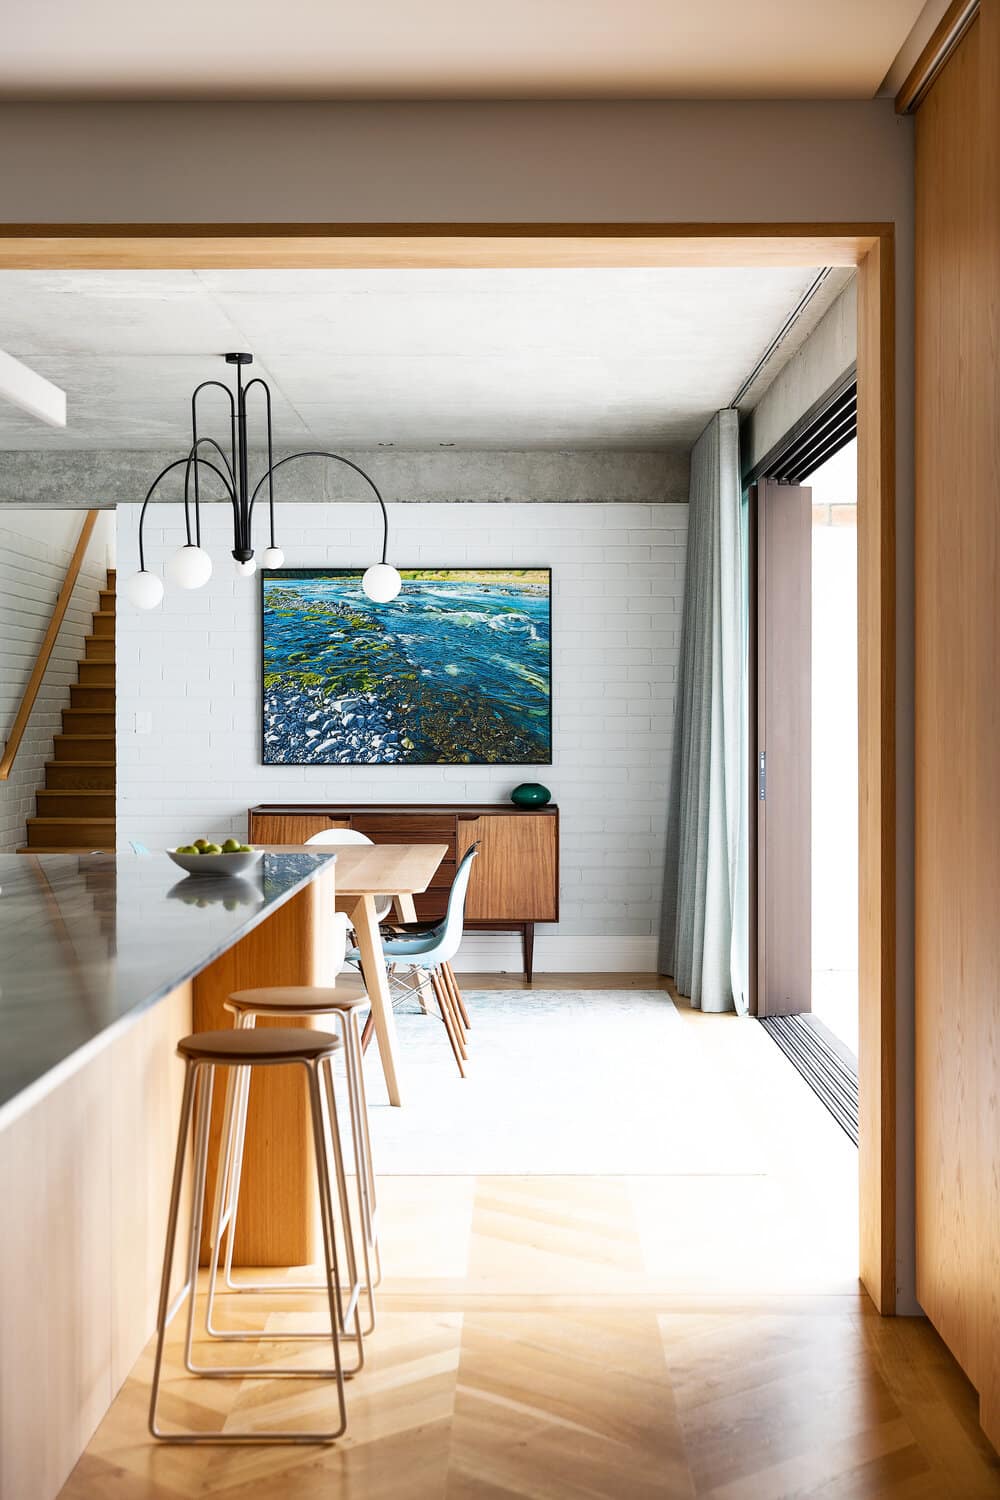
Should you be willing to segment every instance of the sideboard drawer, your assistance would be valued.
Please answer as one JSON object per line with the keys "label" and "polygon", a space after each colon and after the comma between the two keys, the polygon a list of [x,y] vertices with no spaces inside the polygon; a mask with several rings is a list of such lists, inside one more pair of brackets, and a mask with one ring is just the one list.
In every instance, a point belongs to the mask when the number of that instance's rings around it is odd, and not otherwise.
{"label": "sideboard drawer", "polygon": [[303,844],[316,833],[336,828],[350,828],[350,820],[346,818],[337,818],[324,814],[276,814],[251,812],[248,821],[249,842],[257,844]]}
{"label": "sideboard drawer", "polygon": [[442,843],[448,846],[450,858],[454,859],[457,836],[457,821],[454,816],[431,814],[394,814],[357,812],[351,815],[350,826],[378,843]]}

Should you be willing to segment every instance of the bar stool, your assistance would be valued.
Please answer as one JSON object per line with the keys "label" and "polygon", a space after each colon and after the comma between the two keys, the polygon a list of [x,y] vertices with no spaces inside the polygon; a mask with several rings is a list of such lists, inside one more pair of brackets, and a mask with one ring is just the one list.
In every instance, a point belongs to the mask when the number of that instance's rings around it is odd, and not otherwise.
{"label": "bar stool", "polygon": [[[375,1182],[367,1110],[359,1013],[369,1002],[363,982],[356,976],[341,973],[334,987],[266,987],[232,993],[224,1005],[234,1016],[237,1031],[253,1030],[258,1017],[301,1019],[330,1018],[338,1030],[344,1059],[352,1138],[368,1318],[362,1334],[367,1336],[375,1330],[375,1288],[381,1281]],[[231,1071],[225,1101],[210,1241],[211,1249],[206,1324],[210,1333],[227,1337],[278,1341],[285,1336],[259,1329],[237,1331],[215,1327],[213,1316],[218,1284],[219,1251],[225,1235],[223,1283],[229,1293],[322,1291],[324,1281],[281,1282],[236,1280],[232,1266],[247,1122],[250,1069]],[[342,1223],[346,1241],[351,1221],[339,1142],[335,1136],[332,1148],[337,1159]],[[352,1279],[356,1278],[353,1243],[346,1246]],[[353,1340],[345,1313],[341,1320],[341,1336]],[[297,1334],[303,1338],[327,1338],[326,1330]]]}
{"label": "bar stool", "polygon": [[[331,1061],[342,1045],[337,1037],[325,1032],[295,1028],[264,1028],[260,1030],[232,1029],[195,1034],[182,1039],[176,1049],[185,1062],[185,1076],[166,1237],[157,1322],[157,1339],[149,1412],[149,1430],[155,1438],[172,1443],[313,1443],[334,1441],[346,1430],[345,1377],[361,1368],[363,1356],[357,1306],[361,1291],[354,1270],[348,1296],[348,1319],[353,1311],[359,1350],[358,1363],[351,1372],[344,1369],[341,1353],[343,1301],[337,1256],[327,1137],[333,1145],[342,1209],[346,1205]],[[306,1074],[321,1212],[326,1290],[330,1321],[325,1337],[331,1340],[333,1367],[312,1368],[263,1366],[259,1363],[237,1366],[196,1366],[191,1359],[200,1244],[203,1222],[212,1099],[216,1067],[223,1066],[248,1078],[255,1067],[300,1065]],[[165,1432],[157,1425],[157,1408],[166,1328],[187,1298],[189,1302],[183,1361],[190,1372],[212,1378],[332,1378],[336,1379],[339,1422],[334,1429],[306,1432],[273,1429],[241,1432]],[[194,1198],[187,1253],[187,1270],[185,1283],[171,1302],[170,1288],[185,1162],[193,1119],[195,1144],[193,1158]],[[343,1226],[346,1245],[352,1246],[351,1226],[346,1219]],[[294,1342],[298,1334],[285,1334],[284,1342]]]}

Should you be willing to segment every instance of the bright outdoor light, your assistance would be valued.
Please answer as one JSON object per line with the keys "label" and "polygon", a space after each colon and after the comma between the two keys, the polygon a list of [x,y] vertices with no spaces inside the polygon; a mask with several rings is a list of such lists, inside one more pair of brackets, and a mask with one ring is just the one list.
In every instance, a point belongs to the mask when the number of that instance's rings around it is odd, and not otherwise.
{"label": "bright outdoor light", "polygon": [[126,587],[127,598],[137,607],[143,609],[152,609],[159,605],[164,595],[164,585],[158,576],[144,569],[129,578]]}
{"label": "bright outdoor light", "polygon": [[394,566],[384,563],[376,563],[368,568],[362,579],[362,587],[365,594],[375,602],[383,603],[391,601],[399,594],[402,584],[401,576]]}
{"label": "bright outdoor light", "polygon": [[207,552],[193,544],[186,544],[170,557],[166,565],[166,574],[172,584],[185,589],[195,589],[204,585],[212,575],[212,562]]}

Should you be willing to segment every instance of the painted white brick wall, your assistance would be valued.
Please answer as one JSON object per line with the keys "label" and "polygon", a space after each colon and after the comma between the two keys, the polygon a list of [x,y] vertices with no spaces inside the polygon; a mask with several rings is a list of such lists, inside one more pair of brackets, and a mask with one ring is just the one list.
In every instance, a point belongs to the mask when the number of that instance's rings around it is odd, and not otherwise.
{"label": "painted white brick wall", "polygon": [[[653,968],[660,898],[685,557],[687,506],[677,504],[431,503],[390,508],[391,558],[401,566],[549,565],[553,571],[553,765],[538,770],[496,767],[264,767],[260,762],[260,593],[258,580],[237,580],[229,556],[231,515],[219,505],[203,508],[203,538],[215,561],[216,573],[203,591],[169,591],[160,609],[141,613],[120,597],[118,617],[118,834],[157,848],[197,836],[245,835],[247,807],[259,802],[504,801],[518,781],[541,779],[561,808],[561,922],[537,929],[536,968]],[[280,505],[280,539],[289,566],[364,565],[376,554],[377,510],[368,504]],[[147,513],[146,564],[158,572],[181,540],[178,507],[163,505]],[[464,967],[520,967],[515,939],[477,934],[463,949]],[[137,506],[118,508],[119,569],[123,584],[136,567]],[[136,715],[148,715],[149,733],[136,733]]]}
{"label": "painted white brick wall", "polygon": [[[37,511],[28,514],[0,508],[0,732],[6,739],[30,676],[75,546],[83,517],[80,512]],[[0,783],[0,852],[12,852],[26,842],[26,818],[35,813],[35,791],[44,784],[46,762],[53,754],[53,735],[61,730],[61,710],[70,704],[69,685],[76,680],[77,667],[106,576],[108,545],[114,527],[111,513],[98,521],[9,779]]]}

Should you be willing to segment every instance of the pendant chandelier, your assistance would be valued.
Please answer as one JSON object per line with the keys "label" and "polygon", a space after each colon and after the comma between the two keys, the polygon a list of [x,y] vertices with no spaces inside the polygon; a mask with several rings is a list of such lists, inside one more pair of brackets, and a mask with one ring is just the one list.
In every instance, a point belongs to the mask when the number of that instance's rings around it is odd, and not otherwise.
{"label": "pendant chandelier", "polygon": [[[126,584],[127,598],[139,608],[151,609],[159,605],[165,592],[162,580],[146,568],[143,533],[146,510],[159,484],[170,472],[184,467],[184,506],[186,541],[165,565],[167,579],[179,588],[194,589],[204,585],[212,575],[212,560],[201,544],[200,511],[200,473],[207,468],[221,481],[233,510],[234,542],[232,552],[238,576],[252,577],[257,567],[252,541],[253,508],[266,487],[269,519],[269,544],[261,556],[264,568],[280,569],[285,557],[275,538],[274,473],[286,464],[306,458],[330,459],[351,468],[369,485],[381,509],[383,526],[381,560],[368,567],[361,582],[365,594],[375,602],[388,602],[399,593],[402,581],[397,570],[387,562],[388,518],[385,503],[374,481],[360,466],[344,456],[323,450],[304,450],[273,461],[271,395],[267,383],[258,376],[243,385],[243,368],[253,363],[251,353],[226,353],[225,362],[236,367],[236,390],[219,380],[206,380],[197,387],[191,396],[191,445],[186,455],[168,464],[150,484],[139,515],[139,570]],[[247,418],[247,398],[255,388],[259,388],[266,419],[267,469],[255,483],[251,482]],[[228,450],[213,437],[198,434],[198,397],[210,387],[222,391],[228,402]]]}

